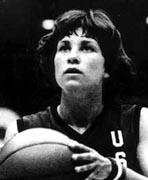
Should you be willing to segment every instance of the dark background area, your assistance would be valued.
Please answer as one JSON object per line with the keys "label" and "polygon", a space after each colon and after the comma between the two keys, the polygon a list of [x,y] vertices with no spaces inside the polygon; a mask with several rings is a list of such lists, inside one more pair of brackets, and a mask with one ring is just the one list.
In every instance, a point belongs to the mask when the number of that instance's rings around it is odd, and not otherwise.
{"label": "dark background area", "polygon": [[49,98],[53,95],[50,91],[42,85],[40,74],[37,75],[38,65],[37,65],[35,53],[38,41],[42,35],[46,34],[48,31],[42,28],[41,24],[44,19],[54,19],[61,13],[69,9],[80,8],[78,9],[93,8],[101,8],[107,11],[111,16],[113,21],[121,32],[124,47],[129,57],[133,60],[136,65],[138,73],[138,79],[131,85],[132,89],[129,94],[124,100],[130,103],[137,103],[144,106],[148,106],[148,24],[146,24],[146,17],[148,17],[148,0],[0,0],[0,106],[6,106],[13,109],[22,115],[31,113],[45,108],[49,103]]}

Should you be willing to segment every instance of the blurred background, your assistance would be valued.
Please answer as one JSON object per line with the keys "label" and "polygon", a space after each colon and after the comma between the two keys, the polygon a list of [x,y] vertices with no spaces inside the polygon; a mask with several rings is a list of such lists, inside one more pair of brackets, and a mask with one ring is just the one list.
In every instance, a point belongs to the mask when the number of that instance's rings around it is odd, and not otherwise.
{"label": "blurred background", "polygon": [[[121,32],[124,47],[129,57],[133,60],[136,65],[138,73],[138,78],[131,86],[131,90],[124,100],[130,103],[137,103],[144,106],[148,106],[148,0],[0,0],[0,106],[5,106],[12,109],[21,115],[28,114],[44,109],[49,103],[49,98],[53,93],[43,86],[41,75],[36,73],[39,67],[36,61],[36,57],[35,53],[38,41],[42,35],[48,33],[50,24],[46,24],[47,20],[55,19],[59,14],[69,9],[81,8],[79,9],[88,8],[101,8],[107,11],[111,16],[113,21]],[[50,22],[52,26],[52,21],[50,21]]]}

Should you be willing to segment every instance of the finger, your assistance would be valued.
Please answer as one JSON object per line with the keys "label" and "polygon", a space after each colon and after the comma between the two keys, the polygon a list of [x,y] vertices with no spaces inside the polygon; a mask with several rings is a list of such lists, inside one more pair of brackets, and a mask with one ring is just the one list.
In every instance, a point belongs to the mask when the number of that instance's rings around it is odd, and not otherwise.
{"label": "finger", "polygon": [[94,180],[95,176],[95,173],[93,172],[84,180]]}
{"label": "finger", "polygon": [[88,163],[90,164],[79,166],[77,166],[74,168],[77,173],[79,173],[93,170],[96,168],[96,163]]}
{"label": "finger", "polygon": [[70,149],[74,152],[78,152],[81,153],[82,152],[80,143],[76,142],[78,141],[71,140],[73,141],[70,141],[68,145]]}
{"label": "finger", "polygon": [[68,146],[73,149],[73,148],[77,147],[80,143],[76,142],[78,141],[72,140],[70,141],[69,142]]}
{"label": "finger", "polygon": [[99,171],[94,171],[92,172],[91,172],[87,178],[84,180],[90,180],[99,179],[102,180],[107,178],[103,175],[105,174],[100,174]]}
{"label": "finger", "polygon": [[75,141],[73,141],[69,144],[69,148],[70,148],[74,151],[82,152],[86,152],[95,151],[93,149],[89,147],[79,143]]}
{"label": "finger", "polygon": [[93,161],[97,160],[97,158],[95,154],[91,153],[83,153],[79,154],[74,154],[72,155],[72,159],[76,161],[78,160],[82,160]]}

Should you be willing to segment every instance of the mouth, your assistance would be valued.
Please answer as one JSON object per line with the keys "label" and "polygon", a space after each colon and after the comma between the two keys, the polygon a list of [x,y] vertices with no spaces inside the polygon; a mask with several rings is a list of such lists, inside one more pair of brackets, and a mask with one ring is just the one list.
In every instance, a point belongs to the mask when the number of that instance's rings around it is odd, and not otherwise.
{"label": "mouth", "polygon": [[75,68],[69,68],[63,73],[68,74],[80,74],[83,73],[79,70]]}

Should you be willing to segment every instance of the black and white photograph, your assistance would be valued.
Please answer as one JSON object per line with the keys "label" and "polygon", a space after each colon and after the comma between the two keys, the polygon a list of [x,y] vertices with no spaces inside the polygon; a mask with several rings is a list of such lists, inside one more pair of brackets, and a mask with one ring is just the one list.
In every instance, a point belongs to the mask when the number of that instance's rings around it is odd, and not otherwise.
{"label": "black and white photograph", "polygon": [[0,180],[148,180],[148,0],[0,0]]}

